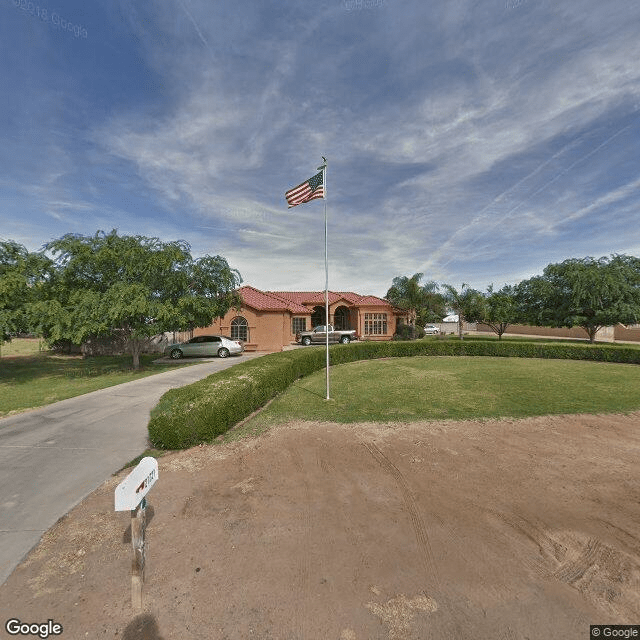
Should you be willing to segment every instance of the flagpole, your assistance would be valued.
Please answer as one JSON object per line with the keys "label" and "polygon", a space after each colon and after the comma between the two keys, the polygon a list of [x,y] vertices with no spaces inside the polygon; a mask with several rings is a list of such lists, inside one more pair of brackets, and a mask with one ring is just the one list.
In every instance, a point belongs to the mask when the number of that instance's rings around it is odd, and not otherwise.
{"label": "flagpole", "polygon": [[328,274],[328,240],[327,217],[327,206],[326,202],[327,196],[326,169],[327,163],[326,158],[323,157],[324,162],[322,166],[323,174],[324,206],[325,241],[325,317],[326,349],[326,400],[330,400],[329,371],[329,313],[328,290],[329,277]]}
{"label": "flagpole", "polygon": [[[322,181],[320,182],[318,178],[319,174],[314,175],[312,178],[289,190],[284,194],[290,208],[317,198],[324,198],[325,254],[325,323],[326,345],[326,399],[330,400],[329,385],[329,330],[328,267],[328,235],[326,195],[326,177],[327,159],[323,156],[323,164],[316,169],[322,172]],[[322,185],[322,191],[315,192],[320,185]]]}

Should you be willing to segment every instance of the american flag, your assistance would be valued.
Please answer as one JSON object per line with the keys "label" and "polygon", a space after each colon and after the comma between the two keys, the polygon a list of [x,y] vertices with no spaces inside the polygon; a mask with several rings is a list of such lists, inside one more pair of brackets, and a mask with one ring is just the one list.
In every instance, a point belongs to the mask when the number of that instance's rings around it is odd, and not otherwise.
{"label": "american flag", "polygon": [[285,193],[285,196],[290,208],[303,203],[308,202],[314,199],[324,198],[323,172],[321,171],[303,183],[291,189]]}

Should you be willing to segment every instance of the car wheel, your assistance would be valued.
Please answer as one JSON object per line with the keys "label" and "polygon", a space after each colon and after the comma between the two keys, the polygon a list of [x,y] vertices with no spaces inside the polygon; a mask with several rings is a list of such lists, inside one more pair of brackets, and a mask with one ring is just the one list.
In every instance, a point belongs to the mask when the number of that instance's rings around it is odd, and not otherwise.
{"label": "car wheel", "polygon": [[218,350],[218,356],[221,358],[227,358],[230,354],[229,350],[228,349],[223,347]]}
{"label": "car wheel", "polygon": [[302,344],[306,346],[310,345],[311,343],[311,338],[307,336],[302,338]]}
{"label": "car wheel", "polygon": [[349,336],[343,336],[342,338],[341,336],[340,342],[343,344],[347,344],[351,341],[350,340]]}
{"label": "car wheel", "polygon": [[183,357],[183,352],[179,349],[172,349],[170,353],[170,357],[173,359],[179,359]]}

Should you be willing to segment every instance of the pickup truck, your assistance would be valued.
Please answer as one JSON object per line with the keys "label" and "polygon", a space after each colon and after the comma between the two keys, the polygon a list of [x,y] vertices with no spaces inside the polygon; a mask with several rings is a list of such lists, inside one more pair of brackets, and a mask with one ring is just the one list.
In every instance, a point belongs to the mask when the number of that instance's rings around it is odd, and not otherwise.
{"label": "pickup truck", "polygon": [[[297,332],[295,341],[304,345],[309,345],[313,343],[326,343],[326,332],[325,325],[320,325],[309,331]],[[357,340],[356,330],[334,330],[333,325],[328,325],[329,333],[329,342],[346,344],[353,340]]]}

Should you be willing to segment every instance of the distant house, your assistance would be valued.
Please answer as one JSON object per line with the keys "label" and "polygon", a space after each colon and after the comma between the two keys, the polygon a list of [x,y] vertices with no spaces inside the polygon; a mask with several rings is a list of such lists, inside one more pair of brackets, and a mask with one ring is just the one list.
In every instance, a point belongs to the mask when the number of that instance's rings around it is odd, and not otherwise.
{"label": "distant house", "polygon": [[[304,292],[262,291],[250,286],[243,286],[238,291],[242,300],[241,309],[231,309],[222,319],[217,319],[211,326],[194,329],[194,336],[216,333],[226,335],[245,342],[245,350],[278,351],[294,342],[296,333],[325,323],[325,291]],[[395,332],[398,322],[407,322],[408,313],[395,308],[386,300],[373,296],[364,296],[351,292],[337,292],[329,291],[329,324],[333,324],[336,329],[355,329],[360,340],[390,340]]]}

